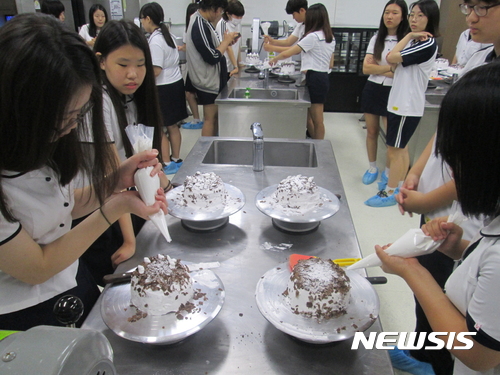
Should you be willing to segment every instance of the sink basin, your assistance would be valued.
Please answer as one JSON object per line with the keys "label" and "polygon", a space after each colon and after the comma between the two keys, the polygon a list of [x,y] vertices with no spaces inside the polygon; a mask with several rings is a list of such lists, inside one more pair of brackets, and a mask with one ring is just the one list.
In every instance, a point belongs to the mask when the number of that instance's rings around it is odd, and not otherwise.
{"label": "sink basin", "polygon": [[427,94],[425,97],[426,101],[431,104],[436,105],[440,105],[444,97],[444,95],[431,95]]}
{"label": "sink basin", "polygon": [[[298,100],[298,91],[293,89],[272,89],[250,88],[250,99],[267,100]],[[235,99],[248,99],[245,96],[246,88],[235,88],[229,93],[228,98]]]}
{"label": "sink basin", "polygon": [[[318,167],[315,143],[307,142],[284,142],[266,141],[264,138],[264,166],[271,166],[298,167]],[[221,164],[244,165],[253,165],[253,140],[214,140],[210,146],[202,162],[204,164]]]}

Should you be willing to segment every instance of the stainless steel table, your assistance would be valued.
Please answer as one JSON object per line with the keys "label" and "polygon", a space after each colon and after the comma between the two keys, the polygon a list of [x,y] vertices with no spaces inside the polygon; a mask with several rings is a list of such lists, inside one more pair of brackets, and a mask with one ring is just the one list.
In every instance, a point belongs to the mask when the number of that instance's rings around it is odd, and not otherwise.
{"label": "stainless steel table", "polygon": [[[201,163],[214,137],[202,137],[185,160],[183,165],[173,180],[173,184],[181,184],[187,176],[199,171],[206,172],[212,171],[220,175],[224,181],[241,189],[246,198],[246,204],[239,212],[231,216],[227,226],[212,233],[192,233],[183,228],[179,219],[169,216],[167,220],[173,241],[169,245],[149,221],[137,237],[137,254],[117,268],[118,272],[129,270],[141,262],[143,257],[162,253],[191,262],[220,262],[220,267],[212,270],[223,280],[226,293],[225,303],[219,315],[201,331],[174,345],[156,346],[128,341],[116,335],[105,326],[100,315],[100,299],[81,328],[103,331],[114,349],[114,362],[119,374],[321,374],[389,375],[393,372],[387,352],[374,350],[350,350],[352,339],[325,345],[308,344],[297,340],[276,329],[259,312],[254,295],[257,282],[264,273],[278,264],[286,262],[291,253],[308,254],[327,258],[359,257],[360,250],[331,145],[328,141],[302,140],[316,144],[318,166],[314,168],[282,167],[266,167],[263,172],[252,172],[252,166],[205,164]],[[296,173],[314,177],[318,185],[342,196],[340,210],[332,217],[323,221],[317,230],[308,234],[286,234],[274,228],[270,218],[261,213],[255,206],[254,199],[258,191]],[[273,244],[288,243],[293,244],[291,249],[284,251],[269,251],[260,246],[266,242]],[[378,319],[368,332],[382,330]]]}

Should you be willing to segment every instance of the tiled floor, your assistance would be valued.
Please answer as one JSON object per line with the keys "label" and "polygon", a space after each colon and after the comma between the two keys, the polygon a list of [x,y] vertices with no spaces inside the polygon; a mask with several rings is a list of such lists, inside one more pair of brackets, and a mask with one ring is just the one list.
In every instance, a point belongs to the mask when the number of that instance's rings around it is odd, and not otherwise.
{"label": "tiled floor", "polygon": [[[339,169],[356,230],[361,250],[364,256],[373,253],[375,244],[383,245],[392,242],[411,228],[419,227],[419,217],[410,218],[406,215],[402,216],[396,207],[374,208],[366,206],[363,202],[377,192],[376,183],[368,186],[362,184],[361,178],[368,166],[366,154],[364,123],[359,121],[360,114],[344,113],[325,113],[326,140],[331,141]],[[380,318],[384,331],[401,332],[409,332],[413,331],[415,321],[414,316],[414,302],[412,293],[403,280],[396,276],[385,274],[379,267],[367,269],[370,276],[385,275],[388,279],[388,284],[375,286],[381,301]],[[185,158],[201,134],[201,130],[191,130],[181,129],[182,137],[181,158]],[[385,146],[379,141],[378,164],[380,170],[385,167]],[[402,372],[395,370],[395,374],[407,374]],[[265,124],[263,126],[265,135]]]}

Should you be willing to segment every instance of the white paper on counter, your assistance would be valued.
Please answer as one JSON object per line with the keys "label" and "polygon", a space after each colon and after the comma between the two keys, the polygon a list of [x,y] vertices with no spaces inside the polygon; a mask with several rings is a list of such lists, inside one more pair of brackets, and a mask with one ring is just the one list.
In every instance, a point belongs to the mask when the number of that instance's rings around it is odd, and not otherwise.
{"label": "white paper on counter", "polygon": [[[433,241],[431,237],[425,235],[419,227],[414,229],[411,229],[385,250],[386,253],[390,255],[394,255],[406,258],[415,257],[422,255],[429,254],[433,252],[440,246],[443,241]],[[376,253],[373,253],[352,265],[346,268],[349,270],[353,270],[363,268],[373,267],[383,265]],[[458,204],[454,201],[451,211],[454,213],[449,216],[448,221],[460,225],[465,219]]]}

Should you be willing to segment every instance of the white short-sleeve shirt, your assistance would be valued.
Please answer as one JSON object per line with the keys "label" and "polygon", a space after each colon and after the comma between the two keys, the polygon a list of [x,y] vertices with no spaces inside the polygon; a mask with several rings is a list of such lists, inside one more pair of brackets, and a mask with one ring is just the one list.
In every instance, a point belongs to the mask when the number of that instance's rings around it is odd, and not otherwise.
{"label": "white short-sleeve shirt", "polygon": [[[477,238],[483,237],[477,246],[456,269],[449,277],[445,286],[446,294],[450,300],[466,319],[468,332],[478,332],[473,338],[483,345],[494,350],[500,350],[500,295],[498,291],[500,287],[500,217],[497,217],[483,228]],[[500,365],[486,372],[477,372],[468,368],[455,357],[454,375],[500,375]]]}
{"label": "white short-sleeve shirt", "polygon": [[462,77],[466,73],[471,70],[477,67],[488,63],[492,61],[497,58],[495,53],[494,46],[490,46],[475,52],[469,60],[463,69],[459,71],[459,77]]}
{"label": "white short-sleeve shirt", "polygon": [[469,60],[475,52],[491,45],[492,44],[488,44],[478,43],[472,40],[470,36],[470,28],[462,32],[457,43],[456,49],[457,65],[465,66]]}
{"label": "white short-sleeve shirt", "polygon": [[79,35],[87,42],[95,38],[89,35],[89,24],[84,24],[80,29]]}
{"label": "white short-sleeve shirt", "polygon": [[330,63],[332,55],[335,49],[335,40],[333,39],[331,43],[326,43],[324,32],[322,31],[316,31],[308,34],[296,44],[302,49],[301,58],[302,62],[301,69],[302,71],[309,70],[320,72],[330,72]]}
{"label": "white short-sleeve shirt", "polygon": [[291,35],[295,36],[296,38],[300,40],[301,39],[305,32],[305,24],[303,23],[299,23],[294,29]]}
{"label": "white short-sleeve shirt", "polygon": [[[117,115],[110,97],[105,88],[103,91],[103,115],[106,128],[110,141],[114,142],[118,152],[119,157],[122,162],[127,158],[118,121]],[[128,97],[125,110],[128,123],[128,125],[133,124],[137,124],[137,110],[136,105],[132,98]]]}
{"label": "white short-sleeve shirt", "polygon": [[[168,46],[160,29],[156,29],[149,37],[148,41],[151,53],[153,66],[156,66],[162,68],[161,72],[156,78],[156,85],[164,85],[174,83],[182,79],[182,75],[179,66],[179,54],[177,48],[172,48]],[[175,38],[173,35],[172,38],[175,43]]]}
{"label": "white short-sleeve shirt", "polygon": [[[73,185],[60,186],[57,175],[50,167],[44,167],[40,169],[23,174],[3,171],[2,176],[2,189],[6,197],[8,206],[13,214],[20,222],[10,224],[0,213],[0,245],[7,243],[17,235],[22,228],[31,236],[36,243],[43,245],[51,243],[68,232],[71,228],[72,220],[71,212],[74,206]],[[78,260],[42,284],[32,285],[20,281],[0,270],[0,314],[4,314],[30,307],[47,300],[76,286],[76,275],[78,267]]]}
{"label": "white short-sleeve shirt", "polygon": [[396,68],[392,86],[388,100],[388,105],[387,110],[392,113],[401,116],[421,117],[423,115],[425,106],[425,93],[437,53],[437,44],[435,38],[430,38],[425,41],[416,42],[410,41],[406,47],[401,51],[402,63]]}
{"label": "white short-sleeve shirt", "polygon": [[[384,48],[382,52],[380,61],[376,60],[379,65],[387,65],[389,64],[386,59],[387,54],[394,48],[398,41],[397,36],[391,35],[387,35],[384,42]],[[385,86],[392,86],[393,78],[385,77],[387,76],[371,74],[368,79],[368,80],[378,84],[382,84]],[[366,54],[374,55],[375,43],[376,43],[377,33],[371,39],[367,48]]]}
{"label": "white short-sleeve shirt", "polygon": [[[217,23],[216,30],[221,42],[223,40],[225,32],[237,32],[241,33],[241,25],[236,26],[229,22],[222,19]],[[238,57],[240,52],[241,44],[241,37],[232,45],[227,48],[232,48],[233,52],[236,62],[238,62]],[[226,58],[227,67],[229,72],[235,69],[229,58],[227,50],[224,55]]]}

